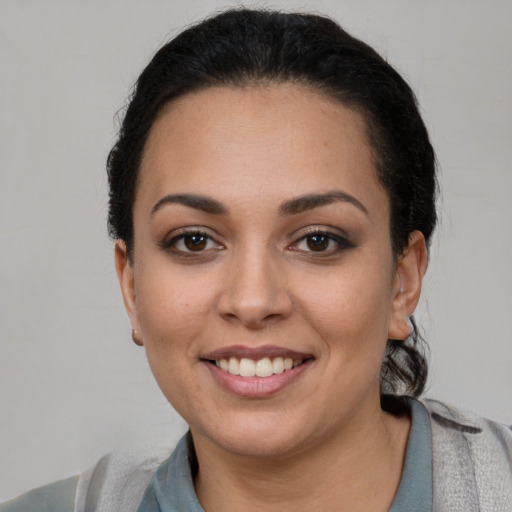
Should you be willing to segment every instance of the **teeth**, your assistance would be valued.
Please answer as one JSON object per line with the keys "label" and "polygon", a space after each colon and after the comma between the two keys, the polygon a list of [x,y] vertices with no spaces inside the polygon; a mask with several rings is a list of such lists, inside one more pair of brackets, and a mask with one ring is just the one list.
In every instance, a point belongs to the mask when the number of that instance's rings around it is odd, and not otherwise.
{"label": "teeth", "polygon": [[303,363],[303,360],[297,359],[278,357],[273,358],[265,357],[256,361],[248,358],[239,359],[236,357],[230,357],[229,359],[223,358],[215,361],[216,366],[221,368],[224,371],[233,375],[238,375],[244,377],[252,377],[256,376],[262,378],[269,377],[275,374],[279,374],[296,367]]}
{"label": "teeth", "polygon": [[273,365],[269,357],[267,357],[262,359],[258,360],[255,366],[255,372],[256,376],[261,377],[267,377],[272,375],[273,373]]}
{"label": "teeth", "polygon": [[251,377],[255,376],[256,372],[256,365],[254,361],[250,359],[244,358],[240,360],[239,370],[240,372],[240,376],[245,377]]}
{"label": "teeth", "polygon": [[272,365],[272,369],[274,374],[282,373],[284,370],[284,359],[281,357],[276,357],[273,361]]}
{"label": "teeth", "polygon": [[239,375],[239,362],[237,358],[233,357],[232,356],[229,360],[227,372],[234,375]]}

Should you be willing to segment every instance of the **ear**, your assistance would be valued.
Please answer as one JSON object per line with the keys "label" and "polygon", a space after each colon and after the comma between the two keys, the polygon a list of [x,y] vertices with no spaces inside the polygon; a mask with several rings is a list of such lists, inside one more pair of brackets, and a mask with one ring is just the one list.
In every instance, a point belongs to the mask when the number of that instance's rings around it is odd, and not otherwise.
{"label": "ear", "polygon": [[140,332],[140,326],[138,320],[136,301],[134,273],[133,264],[128,255],[126,244],[123,240],[117,240],[115,247],[115,263],[117,275],[121,290],[125,307],[132,324],[132,329]]}
{"label": "ear", "polygon": [[396,272],[394,280],[392,304],[392,312],[388,335],[388,339],[405,340],[411,333],[412,327],[408,319],[413,313],[418,303],[420,296],[423,277],[426,271],[428,256],[425,240],[423,234],[419,231],[415,231],[410,234],[408,245],[401,256],[398,259],[396,266]]}

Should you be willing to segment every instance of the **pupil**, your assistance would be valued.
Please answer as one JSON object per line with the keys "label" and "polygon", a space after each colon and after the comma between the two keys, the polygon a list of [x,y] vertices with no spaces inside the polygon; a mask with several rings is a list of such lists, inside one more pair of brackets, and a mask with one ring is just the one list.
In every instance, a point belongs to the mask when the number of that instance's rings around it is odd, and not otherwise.
{"label": "pupil", "polygon": [[324,235],[313,235],[308,238],[308,246],[311,250],[316,251],[321,251],[327,249],[329,241],[328,237]]}
{"label": "pupil", "polygon": [[196,234],[194,235],[190,235],[185,238],[185,244],[187,248],[192,251],[196,251],[204,249],[206,245],[207,241],[205,236],[200,234]]}

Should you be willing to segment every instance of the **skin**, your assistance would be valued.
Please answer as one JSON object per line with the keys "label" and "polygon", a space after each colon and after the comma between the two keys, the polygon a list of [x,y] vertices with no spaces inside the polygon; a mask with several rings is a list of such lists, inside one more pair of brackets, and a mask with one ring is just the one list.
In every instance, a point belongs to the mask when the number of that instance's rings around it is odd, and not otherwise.
{"label": "skin", "polygon": [[[373,153],[366,136],[364,120],[357,112],[299,85],[284,84],[238,88],[212,88],[183,97],[165,107],[152,127],[144,152],[134,209],[134,248],[131,260],[122,241],[116,243],[116,265],[125,304],[133,326],[144,345],[152,371],[166,398],[191,426],[200,468],[194,486],[204,510],[388,510],[399,484],[410,424],[409,418],[396,418],[380,410],[378,377],[387,338],[405,339],[411,331],[407,321],[418,301],[427,259],[423,235],[414,231],[403,254],[397,258],[391,252],[389,200],[376,175]],[[272,345],[309,354],[313,361],[291,384],[269,396],[251,399],[234,394],[217,383],[202,357],[207,353],[235,345],[258,347]],[[336,191],[355,200],[336,200],[304,211],[282,214],[283,204],[297,197]],[[161,199],[170,194],[194,194],[216,200],[227,212],[220,214]],[[191,227],[203,233],[199,251],[182,233]]]}

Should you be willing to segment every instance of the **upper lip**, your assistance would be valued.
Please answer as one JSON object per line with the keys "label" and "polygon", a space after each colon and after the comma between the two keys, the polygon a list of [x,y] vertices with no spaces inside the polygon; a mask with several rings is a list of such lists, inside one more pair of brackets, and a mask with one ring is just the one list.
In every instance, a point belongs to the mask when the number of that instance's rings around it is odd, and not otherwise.
{"label": "upper lip", "polygon": [[302,360],[312,358],[312,354],[297,351],[282,347],[272,345],[268,345],[253,347],[242,345],[234,345],[232,346],[224,347],[205,354],[201,356],[201,359],[206,360],[212,360],[229,359],[230,357],[245,358],[257,360],[267,357],[276,357],[291,358],[295,360]]}

